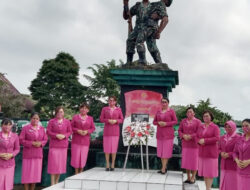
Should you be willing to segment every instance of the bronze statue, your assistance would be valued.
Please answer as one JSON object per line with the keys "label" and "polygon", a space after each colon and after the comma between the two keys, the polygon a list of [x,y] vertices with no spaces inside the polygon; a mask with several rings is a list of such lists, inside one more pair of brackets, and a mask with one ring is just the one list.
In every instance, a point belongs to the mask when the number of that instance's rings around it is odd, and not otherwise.
{"label": "bronze statue", "polygon": [[[142,2],[138,2],[133,6],[129,10],[129,6],[128,4],[129,0],[123,0],[124,5],[123,18],[128,21],[129,27],[129,32],[127,42],[127,46],[126,50],[127,56],[127,64],[131,64],[133,61],[133,56],[135,52],[136,47],[139,57],[139,64],[146,65],[145,49],[144,42],[146,42],[148,50],[156,63],[162,63],[161,56],[156,44],[156,39],[160,39],[160,35],[166,26],[168,22],[168,16],[165,8],[170,6],[173,0],[162,0],[155,2],[150,3],[149,0],[142,0]],[[133,28],[132,23],[132,16],[136,16],[135,28]],[[159,20],[161,20],[160,25],[158,25]]]}

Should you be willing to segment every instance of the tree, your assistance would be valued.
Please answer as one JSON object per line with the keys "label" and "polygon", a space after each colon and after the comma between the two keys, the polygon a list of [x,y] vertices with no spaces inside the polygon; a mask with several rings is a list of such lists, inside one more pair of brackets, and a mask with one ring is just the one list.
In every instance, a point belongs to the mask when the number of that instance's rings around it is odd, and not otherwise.
{"label": "tree", "polygon": [[26,109],[25,106],[25,97],[19,94],[14,94],[12,90],[9,88],[7,84],[0,80],[0,104],[5,117],[16,118],[20,118]]}
{"label": "tree", "polygon": [[83,75],[90,83],[89,90],[91,90],[91,91],[95,97],[102,98],[106,98],[110,96],[110,95],[114,95],[117,97],[121,96],[120,95],[120,88],[116,81],[112,78],[112,76],[110,72],[111,69],[116,69],[119,67],[116,64],[115,60],[110,60],[112,61],[107,62],[107,66],[106,64],[94,64],[94,66],[92,67],[88,67],[89,70],[91,70],[94,76],[95,77],[92,77],[88,75]]}
{"label": "tree", "polygon": [[29,89],[33,98],[37,103],[35,107],[37,111],[41,112],[43,116],[48,118],[53,116],[53,112],[56,107],[62,105],[67,109],[76,110],[81,102],[85,101],[85,93],[87,88],[80,84],[78,80],[79,70],[79,65],[71,55],[67,53],[62,52],[57,55],[55,59],[44,60],[42,66],[37,74],[37,76],[31,83]]}
{"label": "tree", "polygon": [[[201,120],[202,120],[202,116],[204,111],[206,110],[210,110],[213,114],[214,116],[214,120],[213,122],[219,125],[224,125],[225,122],[232,119],[232,116],[228,113],[226,113],[220,110],[216,107],[213,107],[209,98],[206,100],[201,100],[199,101],[197,106],[193,105],[181,106],[173,106],[173,107],[176,111],[176,113],[179,120],[180,121],[184,118],[186,117],[186,109],[189,107],[193,107],[197,118]],[[176,110],[176,108],[180,108],[178,109]]]}
{"label": "tree", "polygon": [[86,93],[86,97],[87,101],[90,105],[91,109],[90,108],[90,113],[95,119],[99,118],[101,110],[101,109],[105,104],[102,100],[107,100],[108,97],[112,95],[116,96],[119,100],[120,94],[120,88],[116,81],[113,79],[111,73],[110,75],[110,70],[112,69],[116,69],[119,67],[116,64],[115,60],[110,60],[112,61],[107,62],[107,64],[94,64],[94,66],[90,67],[87,68],[92,71],[93,75],[94,76],[84,75],[83,75],[85,79],[86,79],[90,82],[90,86],[88,88],[88,92]]}
{"label": "tree", "polygon": [[180,122],[183,118],[187,117],[186,116],[186,108],[189,106],[177,105],[171,105],[171,108],[175,110],[176,114],[177,117]]}

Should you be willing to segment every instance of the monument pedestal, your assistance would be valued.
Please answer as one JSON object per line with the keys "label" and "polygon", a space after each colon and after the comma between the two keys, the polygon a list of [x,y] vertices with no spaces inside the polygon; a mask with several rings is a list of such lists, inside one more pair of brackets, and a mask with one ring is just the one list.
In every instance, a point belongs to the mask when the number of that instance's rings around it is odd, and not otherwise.
{"label": "monument pedestal", "polygon": [[[121,87],[121,95],[129,91],[138,90],[149,90],[153,91],[158,92],[165,96],[168,96],[169,92],[172,92],[172,89],[176,87],[175,86],[179,84],[178,71],[166,70],[148,70],[128,69],[114,69],[116,70],[111,70],[111,75],[112,73],[113,77]],[[124,103],[123,100],[124,96],[121,96],[121,104]]]}
{"label": "monument pedestal", "polygon": [[[119,69],[115,69],[110,71],[113,77],[121,87],[120,105],[125,119],[123,125],[129,125],[133,113],[144,113],[148,114],[150,118],[151,123],[156,112],[160,109],[161,105],[161,97],[168,97],[169,93],[179,84],[178,71],[174,71],[167,69],[154,69],[150,66],[142,69],[131,69],[133,68],[125,69],[123,68]],[[124,151],[123,147],[123,143],[121,142],[123,138],[120,136],[119,150]],[[122,135],[122,127],[120,135]],[[139,150],[134,150],[137,152]]]}

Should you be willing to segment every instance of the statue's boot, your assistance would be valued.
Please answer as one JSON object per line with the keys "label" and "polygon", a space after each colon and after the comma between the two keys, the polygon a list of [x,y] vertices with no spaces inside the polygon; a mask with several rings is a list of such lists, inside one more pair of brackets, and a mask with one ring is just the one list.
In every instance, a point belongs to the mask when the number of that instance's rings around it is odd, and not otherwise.
{"label": "statue's boot", "polygon": [[133,59],[134,53],[127,53],[127,63],[125,64],[131,65],[133,61]]}
{"label": "statue's boot", "polygon": [[162,64],[162,60],[159,52],[155,51],[156,52],[150,52],[152,57],[153,58],[155,63],[159,63]]}
{"label": "statue's boot", "polygon": [[144,65],[146,65],[147,61],[146,62],[145,52],[138,52],[139,58],[138,63]]}

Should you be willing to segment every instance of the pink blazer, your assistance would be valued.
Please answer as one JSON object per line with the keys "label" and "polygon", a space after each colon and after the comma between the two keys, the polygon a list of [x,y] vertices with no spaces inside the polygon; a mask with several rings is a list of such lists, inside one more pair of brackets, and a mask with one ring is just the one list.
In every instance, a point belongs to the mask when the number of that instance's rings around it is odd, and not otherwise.
{"label": "pink blazer", "polygon": [[2,137],[2,132],[0,132],[0,153],[12,153],[13,155],[13,159],[12,157],[9,161],[8,159],[7,161],[0,158],[0,167],[6,168],[11,167],[15,165],[15,158],[14,158],[19,152],[20,150],[19,139],[17,134],[10,132],[8,140],[5,140],[3,136]]}
{"label": "pink blazer", "polygon": [[[47,133],[50,138],[49,148],[67,148],[68,146],[68,139],[69,137],[72,133],[71,124],[69,120],[65,119],[63,119],[63,121],[61,125],[59,125],[58,120],[55,118],[54,118],[49,121],[47,129]],[[61,140],[59,140],[56,136],[57,134],[61,134],[65,135],[65,138]]]}
{"label": "pink blazer", "polygon": [[234,136],[233,136],[231,140],[227,141],[225,139],[225,135],[221,136],[219,142],[219,152],[224,152],[229,153],[229,158],[225,159],[221,158],[221,169],[226,170],[237,170],[237,166],[234,160],[233,159],[233,152],[235,145],[238,140],[240,136],[237,134]]}
{"label": "pink blazer", "polygon": [[[24,159],[37,158],[43,158],[43,148],[46,144],[48,139],[45,131],[43,127],[41,126],[39,126],[38,132],[38,136],[35,135],[35,131],[30,124],[27,125],[22,128],[22,130],[20,136],[19,135],[20,144],[23,145],[23,157]],[[41,147],[36,147],[32,145],[33,140],[34,141],[40,141],[42,145]]]}
{"label": "pink blazer", "polygon": [[[197,133],[198,129],[201,124],[201,121],[199,119],[195,118],[191,121],[193,122],[189,124],[187,118],[186,118],[181,121],[178,131],[179,135],[182,140],[182,147],[185,148],[198,148],[197,139]],[[192,139],[191,139],[188,141],[184,140],[183,135],[186,134],[191,135]]]}
{"label": "pink blazer", "polygon": [[[107,105],[107,107],[103,107],[101,112],[100,121],[105,124],[104,128],[104,132],[103,136],[119,136],[120,132],[119,124],[123,122],[123,115],[121,109],[117,107],[114,110],[112,116],[110,110],[110,109]],[[116,121],[118,122],[112,125],[107,121],[110,119],[118,120]]]}
{"label": "pink blazer", "polygon": [[[244,136],[240,136],[235,145],[234,150],[233,157],[234,159],[237,158],[240,160],[249,160],[250,158],[250,140],[246,141],[245,142],[245,138]],[[250,165],[245,168],[243,169],[238,168],[238,170],[237,170],[240,175],[246,175],[250,176]]]}
{"label": "pink blazer", "polygon": [[[153,124],[157,126],[157,131],[156,138],[160,140],[167,139],[173,139],[174,137],[174,128],[173,128],[177,123],[177,118],[174,110],[173,109],[169,109],[169,110],[162,114],[161,111],[159,111],[157,112],[153,121]],[[160,121],[168,122],[167,123],[167,125],[163,127],[160,127],[158,123]]]}
{"label": "pink blazer", "polygon": [[218,142],[220,137],[220,131],[218,126],[212,122],[211,122],[209,126],[206,128],[205,129],[205,124],[200,125],[198,129],[197,136],[197,143],[200,139],[204,138],[205,142],[205,145],[199,145],[199,157],[212,158],[218,158],[219,154],[218,146]]}
{"label": "pink blazer", "polygon": [[[82,145],[89,146],[90,142],[90,134],[94,132],[95,131],[95,127],[93,119],[93,117],[89,116],[87,116],[86,121],[82,120],[79,114],[78,114],[74,116],[71,122],[72,129],[73,131],[72,144],[77,144]],[[80,135],[77,131],[80,130],[87,130],[88,132],[88,134],[84,136]]]}

